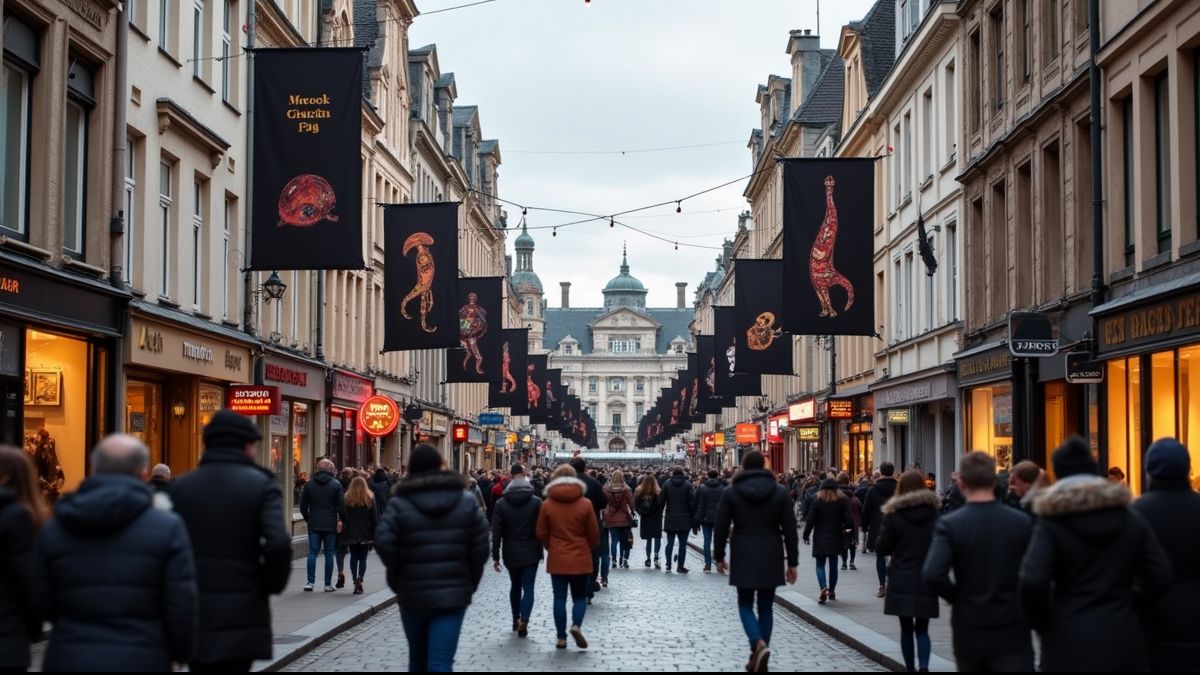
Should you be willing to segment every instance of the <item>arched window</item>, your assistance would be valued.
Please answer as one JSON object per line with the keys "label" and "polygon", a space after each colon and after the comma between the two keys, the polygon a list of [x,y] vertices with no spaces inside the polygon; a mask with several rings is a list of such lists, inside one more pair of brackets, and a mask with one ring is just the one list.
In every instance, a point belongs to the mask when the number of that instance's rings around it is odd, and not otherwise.
{"label": "arched window", "polygon": [[627,447],[625,440],[621,438],[614,438],[609,441],[608,448],[610,452],[618,452],[625,451]]}

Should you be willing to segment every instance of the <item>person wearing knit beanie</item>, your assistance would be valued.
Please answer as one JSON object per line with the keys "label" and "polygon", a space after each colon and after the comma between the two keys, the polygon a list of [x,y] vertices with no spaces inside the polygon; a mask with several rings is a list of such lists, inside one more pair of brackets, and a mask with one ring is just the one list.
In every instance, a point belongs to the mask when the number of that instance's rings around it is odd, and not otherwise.
{"label": "person wearing knit beanie", "polygon": [[410,475],[415,475],[430,472],[435,472],[442,469],[444,461],[438,450],[430,444],[426,443],[421,443],[414,447],[410,457],[409,464]]}
{"label": "person wearing knit beanie", "polygon": [[1069,476],[1082,474],[1099,476],[1099,466],[1087,442],[1078,436],[1073,436],[1062,443],[1052,454],[1052,463],[1056,477],[1060,480]]}
{"label": "person wearing knit beanie", "polygon": [[250,418],[223,408],[216,412],[203,431],[203,441],[206,448],[218,447],[237,448],[241,449],[248,444],[261,440],[262,436],[258,428]]}
{"label": "person wearing knit beanie", "polygon": [[1148,449],[1145,459],[1145,470],[1151,481],[1178,482],[1188,480],[1190,472],[1190,456],[1187,448],[1176,439],[1167,437],[1154,442]]}

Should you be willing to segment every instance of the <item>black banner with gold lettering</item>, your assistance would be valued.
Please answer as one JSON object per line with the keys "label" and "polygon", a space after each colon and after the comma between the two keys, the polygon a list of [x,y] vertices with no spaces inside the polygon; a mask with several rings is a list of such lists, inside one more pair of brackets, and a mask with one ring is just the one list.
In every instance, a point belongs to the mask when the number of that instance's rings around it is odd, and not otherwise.
{"label": "black banner with gold lettering", "polygon": [[760,375],[743,373],[736,370],[736,323],[734,307],[714,306],[714,338],[717,369],[715,381],[717,395],[735,397],[735,402],[731,405],[736,405],[736,396],[749,395],[762,395]]}
{"label": "black banner with gold lettering", "polygon": [[501,334],[503,303],[502,277],[481,277],[477,278],[461,278],[457,280],[457,295],[461,305],[457,310],[459,348],[447,350],[447,382],[488,382],[499,379],[501,375]]}
{"label": "black banner with gold lettering", "polygon": [[783,332],[780,325],[784,300],[783,286],[784,264],[781,260],[762,260],[740,259],[736,261],[735,300],[735,312],[736,368],[737,372],[768,374],[792,374],[792,337]]}
{"label": "black banner with gold lettering", "polygon": [[527,415],[528,404],[527,358],[528,354],[528,329],[504,329],[500,331],[501,351],[499,377],[489,382],[489,407],[507,407],[512,415]]}
{"label": "black banner with gold lettering", "polygon": [[363,50],[357,48],[257,49],[253,51],[254,82],[253,166],[252,185],[255,197],[251,221],[251,243],[248,267],[255,270],[362,269],[364,265],[362,247],[361,142]]}
{"label": "black banner with gold lettering", "polygon": [[873,250],[874,194],[874,158],[835,158],[785,160],[783,171],[783,217],[784,305],[779,324],[787,332],[799,335],[875,335],[874,314],[873,256],[866,254]]}
{"label": "black banner with gold lettering", "polygon": [[[384,212],[385,263],[384,268],[384,351],[448,348],[460,346],[459,312],[468,299],[458,297],[458,206],[456,203],[388,204]],[[492,325],[502,325],[498,315]]]}

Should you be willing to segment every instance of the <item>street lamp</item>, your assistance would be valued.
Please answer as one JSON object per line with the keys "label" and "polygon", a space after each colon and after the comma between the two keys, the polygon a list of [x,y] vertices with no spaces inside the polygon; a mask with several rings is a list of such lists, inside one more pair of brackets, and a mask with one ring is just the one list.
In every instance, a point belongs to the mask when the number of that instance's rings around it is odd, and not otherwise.
{"label": "street lamp", "polygon": [[269,302],[273,300],[281,300],[286,292],[287,286],[281,279],[276,271],[274,271],[262,285],[261,291],[265,296],[265,302]]}

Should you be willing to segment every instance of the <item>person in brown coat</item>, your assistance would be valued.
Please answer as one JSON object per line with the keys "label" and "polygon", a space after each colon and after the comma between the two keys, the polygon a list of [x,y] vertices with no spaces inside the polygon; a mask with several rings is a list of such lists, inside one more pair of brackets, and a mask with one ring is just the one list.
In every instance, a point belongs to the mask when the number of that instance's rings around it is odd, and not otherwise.
{"label": "person in brown coat", "polygon": [[547,551],[546,571],[551,575],[553,592],[553,611],[557,632],[556,648],[566,649],[566,596],[569,587],[573,603],[570,633],[580,649],[586,649],[588,645],[581,628],[586,609],[588,584],[593,570],[591,552],[599,543],[599,525],[590,501],[583,499],[587,487],[570,465],[561,465],[553,473],[545,491],[546,499],[538,516],[535,534]]}
{"label": "person in brown coat", "polygon": [[635,503],[633,492],[625,482],[622,470],[615,470],[605,487],[607,505],[603,513],[603,522],[608,534],[614,568],[629,568],[628,561],[633,542],[632,527],[634,517]]}

